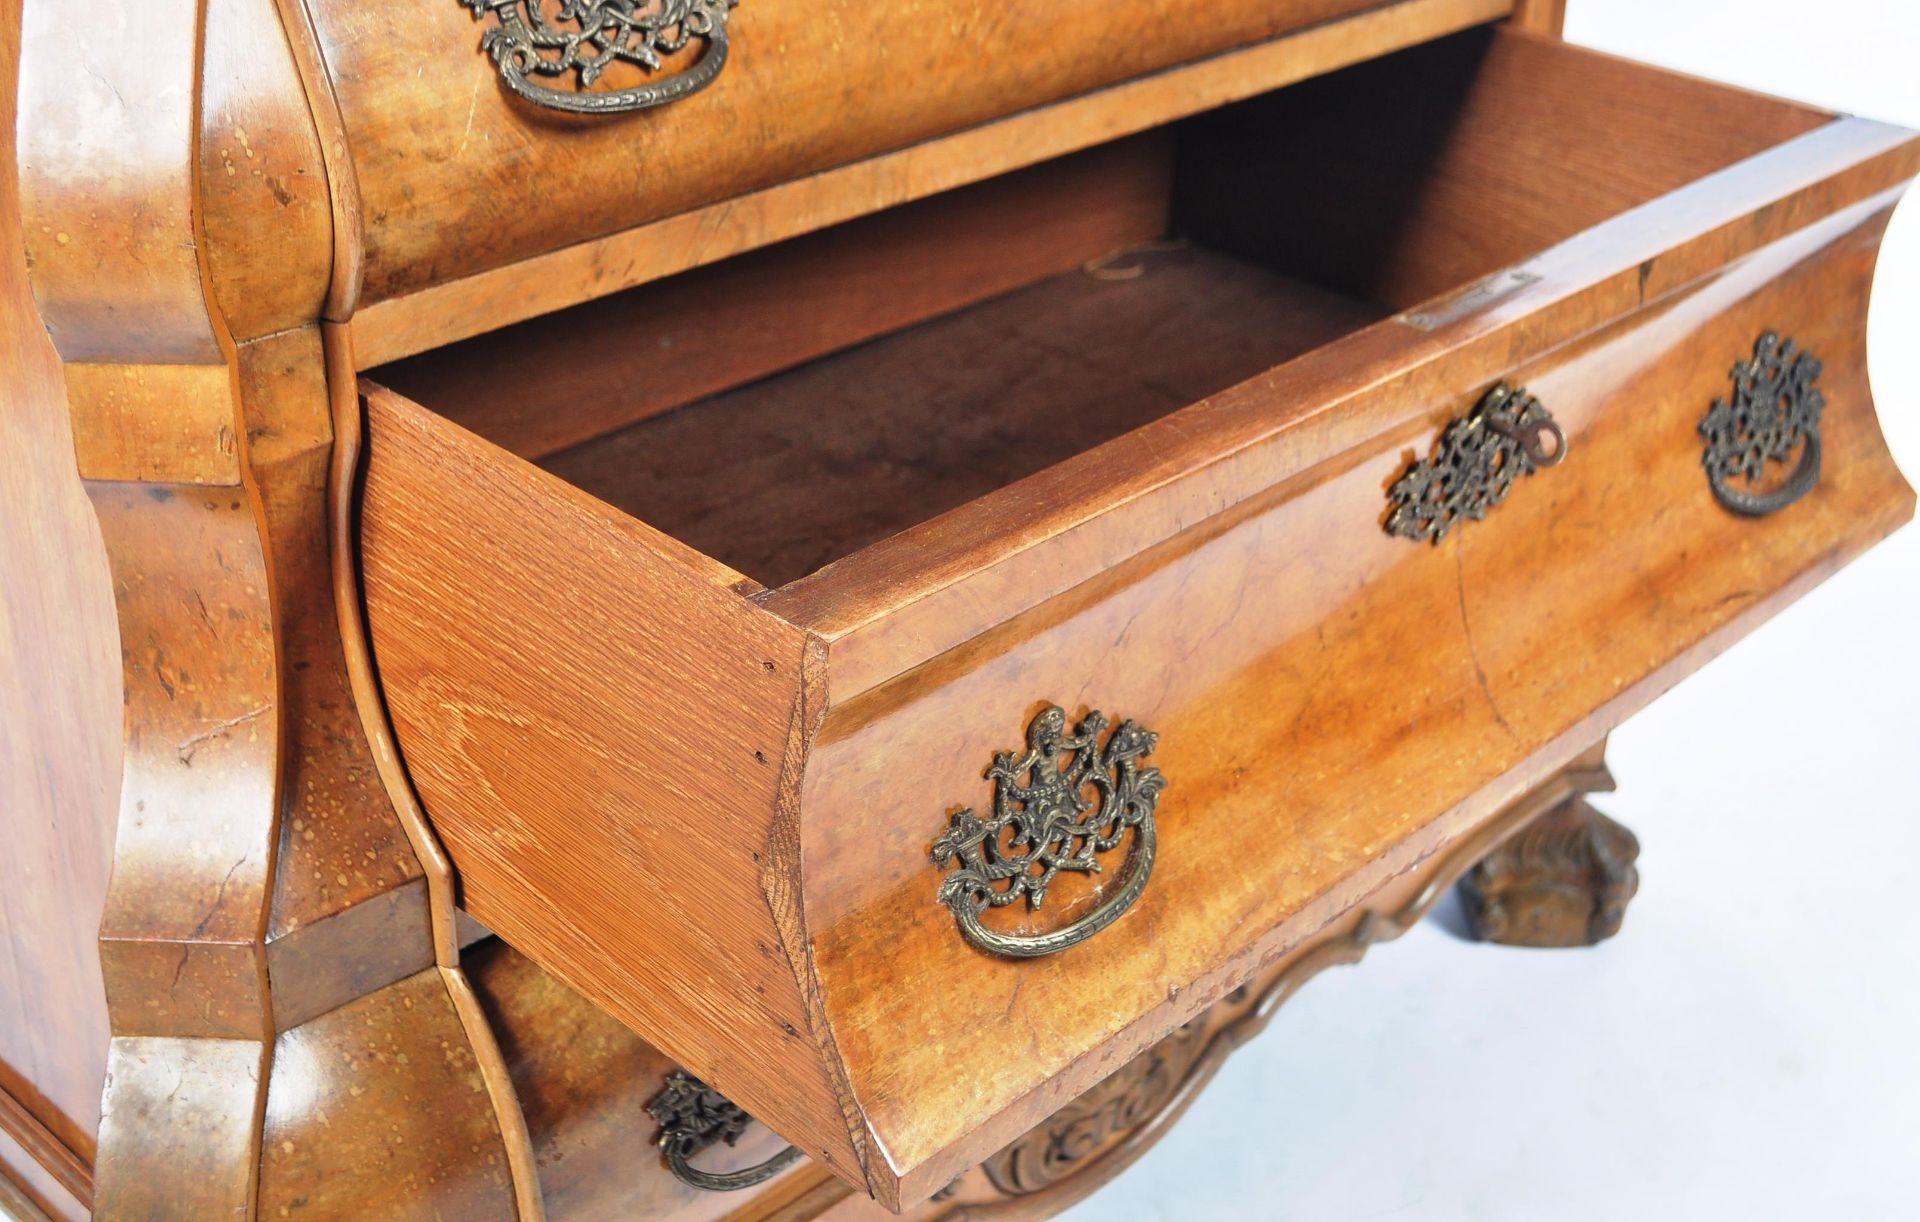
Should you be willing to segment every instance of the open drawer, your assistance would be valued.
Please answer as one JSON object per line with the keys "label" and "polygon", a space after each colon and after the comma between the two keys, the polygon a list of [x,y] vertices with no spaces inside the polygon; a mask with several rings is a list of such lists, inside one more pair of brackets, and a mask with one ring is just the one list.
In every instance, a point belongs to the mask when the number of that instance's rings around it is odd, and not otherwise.
{"label": "open drawer", "polygon": [[[1558,769],[1672,682],[1911,515],[1913,499],[1881,442],[1865,377],[1864,320],[1879,231],[1920,154],[1911,136],[1508,32],[1475,31],[1148,134],[372,371],[360,537],[366,606],[382,684],[406,763],[476,917],[813,1156],[898,1209],[923,1198]],[[1060,835],[1043,861],[1020,838],[1021,811]]]}

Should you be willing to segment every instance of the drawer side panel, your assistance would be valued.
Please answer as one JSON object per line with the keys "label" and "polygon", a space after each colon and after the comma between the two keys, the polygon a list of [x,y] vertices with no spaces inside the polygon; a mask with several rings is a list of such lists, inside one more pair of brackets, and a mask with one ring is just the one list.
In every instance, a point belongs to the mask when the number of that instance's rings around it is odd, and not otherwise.
{"label": "drawer side panel", "polygon": [[820,1160],[861,1182],[861,1166],[827,1043],[812,1014],[791,891],[791,785],[813,646],[805,634],[756,609],[730,587],[730,573],[396,395],[367,383],[368,456],[362,503],[361,550],[368,623],[383,691],[410,776],[457,869],[462,905],[484,924]]}

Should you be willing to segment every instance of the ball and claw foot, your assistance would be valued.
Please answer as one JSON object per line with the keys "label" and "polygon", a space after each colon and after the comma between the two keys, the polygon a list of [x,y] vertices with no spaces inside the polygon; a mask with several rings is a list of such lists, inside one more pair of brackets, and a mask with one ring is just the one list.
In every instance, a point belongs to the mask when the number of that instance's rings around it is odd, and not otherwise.
{"label": "ball and claw foot", "polygon": [[1551,948],[1593,945],[1619,932],[1627,905],[1638,888],[1638,842],[1631,832],[1579,798],[1571,798],[1541,816],[1479,861],[1460,882],[1461,896],[1469,924],[1480,939],[1508,945]]}

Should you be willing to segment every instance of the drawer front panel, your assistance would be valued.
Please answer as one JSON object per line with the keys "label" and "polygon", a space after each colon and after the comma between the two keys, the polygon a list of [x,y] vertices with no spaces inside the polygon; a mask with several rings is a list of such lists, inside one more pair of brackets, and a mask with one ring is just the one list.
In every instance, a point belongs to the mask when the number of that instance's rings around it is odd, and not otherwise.
{"label": "drawer front panel", "polygon": [[[1418,425],[1297,479],[831,711],[812,751],[803,801],[807,912],[827,1014],[863,1112],[911,1198],[1079,1092],[1296,943],[1490,814],[1758,621],[1911,515],[1912,497],[1881,443],[1864,373],[1864,316],[1884,202],[1834,217],[1507,376],[1549,408],[1568,440],[1565,462],[1516,481],[1505,500],[1435,545],[1387,533],[1388,490],[1488,388],[1461,384]],[[1047,704],[1134,720],[1160,735],[1146,764],[1161,771],[1152,877],[1129,912],[1088,940],[1037,963],[985,952],[967,940],[936,896],[945,872],[928,854],[958,808],[991,811],[992,787],[981,774]],[[1699,424],[1764,331],[1791,335],[1823,360],[1822,478],[1800,502],[1764,518],[1729,513],[1708,486]],[[1039,910],[1012,903],[980,918],[1003,935],[1041,935],[1088,917],[1124,882],[1121,844],[1101,874],[1061,871]]]}
{"label": "drawer front panel", "polygon": [[[490,939],[465,955],[468,974],[499,1035],[533,1143],[547,1217],[554,1220],[623,1218],[711,1222],[734,1215],[755,1192],[715,1193],[685,1184],[670,1173],[658,1145],[660,1122],[650,1111],[680,1067],[669,1057],[631,1032],[616,1019],[506,945]],[[780,1154],[786,1143],[755,1123],[726,1144],[699,1152],[698,1165],[718,1172],[744,1168]],[[819,1167],[803,1167],[774,1178],[764,1192],[775,1195],[790,1190],[795,1180],[816,1183],[828,1177]]]}
{"label": "drawer front panel", "polygon": [[[1375,7],[1377,0],[1220,0],[1200,19],[1168,0],[1029,0],[1009,4],[970,0],[869,4],[740,0],[726,18],[727,66],[703,91],[640,114],[569,116],[512,95],[480,42],[503,24],[493,9],[541,10],[556,30],[577,30],[578,22],[558,18],[559,0],[490,6],[477,20],[469,0],[414,0],[400,5],[318,0],[309,6],[346,130],[361,196],[366,300],[382,299],[745,193],[1154,71]],[[1473,0],[1457,4],[1461,24],[1499,15],[1499,7]],[[615,65],[600,88],[650,79],[648,74]],[[550,88],[575,88],[575,77],[534,78]],[[700,53],[689,47],[657,80]]]}

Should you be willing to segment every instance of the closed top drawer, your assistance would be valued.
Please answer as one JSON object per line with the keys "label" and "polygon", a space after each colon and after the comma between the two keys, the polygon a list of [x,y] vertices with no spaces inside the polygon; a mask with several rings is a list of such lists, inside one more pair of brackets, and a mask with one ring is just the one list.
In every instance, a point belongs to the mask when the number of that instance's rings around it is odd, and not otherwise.
{"label": "closed top drawer", "polygon": [[[677,0],[663,5],[620,0],[408,0],[404,3],[316,0],[308,6],[350,165],[364,247],[364,300],[378,301],[906,146],[1111,84],[1375,9],[1407,9],[1405,15],[1369,16],[1348,57],[1505,14],[1511,0],[1214,0],[1200,16],[1163,0],[918,0],[913,3],[854,3],[849,0]],[[572,112],[568,107],[614,106],[646,89],[660,103],[639,111]],[[682,16],[653,33],[648,19],[663,12]]]}
{"label": "closed top drawer", "polygon": [[1516,34],[1481,30],[1060,161],[374,371],[369,380],[361,549],[369,627],[398,741],[476,917],[810,1154],[895,1208],[913,1204],[1500,809],[1729,641],[1910,515],[1913,497],[1882,446],[1865,377],[1864,315],[1880,228],[1920,157],[1912,136]]}

